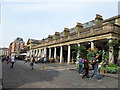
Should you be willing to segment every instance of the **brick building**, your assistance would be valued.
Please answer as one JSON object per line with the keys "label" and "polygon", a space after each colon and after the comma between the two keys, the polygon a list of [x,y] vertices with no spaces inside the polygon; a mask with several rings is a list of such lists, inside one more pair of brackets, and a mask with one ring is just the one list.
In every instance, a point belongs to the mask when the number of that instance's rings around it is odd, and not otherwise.
{"label": "brick building", "polygon": [[22,48],[23,50],[25,43],[22,38],[19,37],[17,38],[12,42],[10,43],[9,48],[9,55],[19,55],[19,54]]}

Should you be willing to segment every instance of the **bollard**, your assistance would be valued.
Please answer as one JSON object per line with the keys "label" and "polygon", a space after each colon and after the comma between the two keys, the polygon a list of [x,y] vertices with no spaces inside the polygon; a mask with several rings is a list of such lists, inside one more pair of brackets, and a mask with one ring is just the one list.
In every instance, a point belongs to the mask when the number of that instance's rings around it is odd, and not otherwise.
{"label": "bollard", "polygon": [[41,70],[45,71],[43,70],[45,70],[45,65],[43,63],[42,66]]}

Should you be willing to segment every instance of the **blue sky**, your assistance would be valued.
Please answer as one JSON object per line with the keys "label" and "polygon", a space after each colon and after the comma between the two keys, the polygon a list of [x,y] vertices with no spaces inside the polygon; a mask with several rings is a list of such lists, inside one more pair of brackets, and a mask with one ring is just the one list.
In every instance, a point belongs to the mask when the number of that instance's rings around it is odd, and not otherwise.
{"label": "blue sky", "polygon": [[40,39],[38,40],[45,38],[49,35],[53,35],[55,31],[62,32],[65,27],[70,28],[74,27],[75,26],[77,22],[85,23],[86,22],[94,19],[96,14],[100,14],[102,15],[104,19],[114,16],[116,16],[118,13],[118,1],[120,0],[112,0],[108,1],[108,0],[106,2],[103,0],[97,0],[97,2],[94,0],[88,2],[87,0],[82,1],[78,0],[57,0],[59,1],[51,0],[39,0],[41,1],[33,0],[26,0],[26,2],[22,0],[18,0],[16,1],[12,0],[8,2],[8,0],[5,1],[7,2],[2,1],[1,4],[1,15],[0,34],[0,47],[8,47],[10,43],[16,39],[16,38],[21,36],[26,43],[29,38],[36,39]]}

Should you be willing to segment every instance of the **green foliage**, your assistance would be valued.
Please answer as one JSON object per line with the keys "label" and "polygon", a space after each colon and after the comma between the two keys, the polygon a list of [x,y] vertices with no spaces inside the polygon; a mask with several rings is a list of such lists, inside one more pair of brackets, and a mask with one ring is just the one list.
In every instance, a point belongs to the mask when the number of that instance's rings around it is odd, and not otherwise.
{"label": "green foliage", "polygon": [[86,50],[88,51],[87,54],[87,58],[91,63],[92,59],[92,56],[95,56],[97,54],[101,54],[100,50],[99,52],[97,48],[93,49],[88,48],[90,49]]}
{"label": "green foliage", "polygon": [[111,41],[113,42],[109,42],[108,41],[107,46],[117,47],[115,46],[120,46],[120,41],[115,39],[113,40]]}
{"label": "green foliage", "polygon": [[117,73],[118,71],[118,66],[115,64],[109,64],[111,65],[106,65],[106,72],[111,73]]}
{"label": "green foliage", "polygon": [[86,50],[87,50],[85,46],[81,45],[82,46],[77,46],[75,47],[75,51],[72,52],[72,54],[76,54],[79,53],[79,57],[83,57],[82,58],[86,57]]}

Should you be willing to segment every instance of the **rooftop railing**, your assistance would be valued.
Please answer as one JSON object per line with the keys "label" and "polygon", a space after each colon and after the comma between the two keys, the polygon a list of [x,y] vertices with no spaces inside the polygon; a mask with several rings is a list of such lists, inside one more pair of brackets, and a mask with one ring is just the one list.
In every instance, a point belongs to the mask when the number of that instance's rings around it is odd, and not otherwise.
{"label": "rooftop railing", "polygon": [[99,26],[95,26],[91,28],[84,29],[83,31],[79,33],[74,33],[72,36],[72,34],[68,36],[60,38],[56,40],[51,41],[37,45],[32,48],[35,48],[42,47],[51,45],[59,43],[66,42],[72,40],[84,38],[90,36],[103,34],[107,33],[112,32],[120,33],[120,26],[115,24],[109,23]]}

